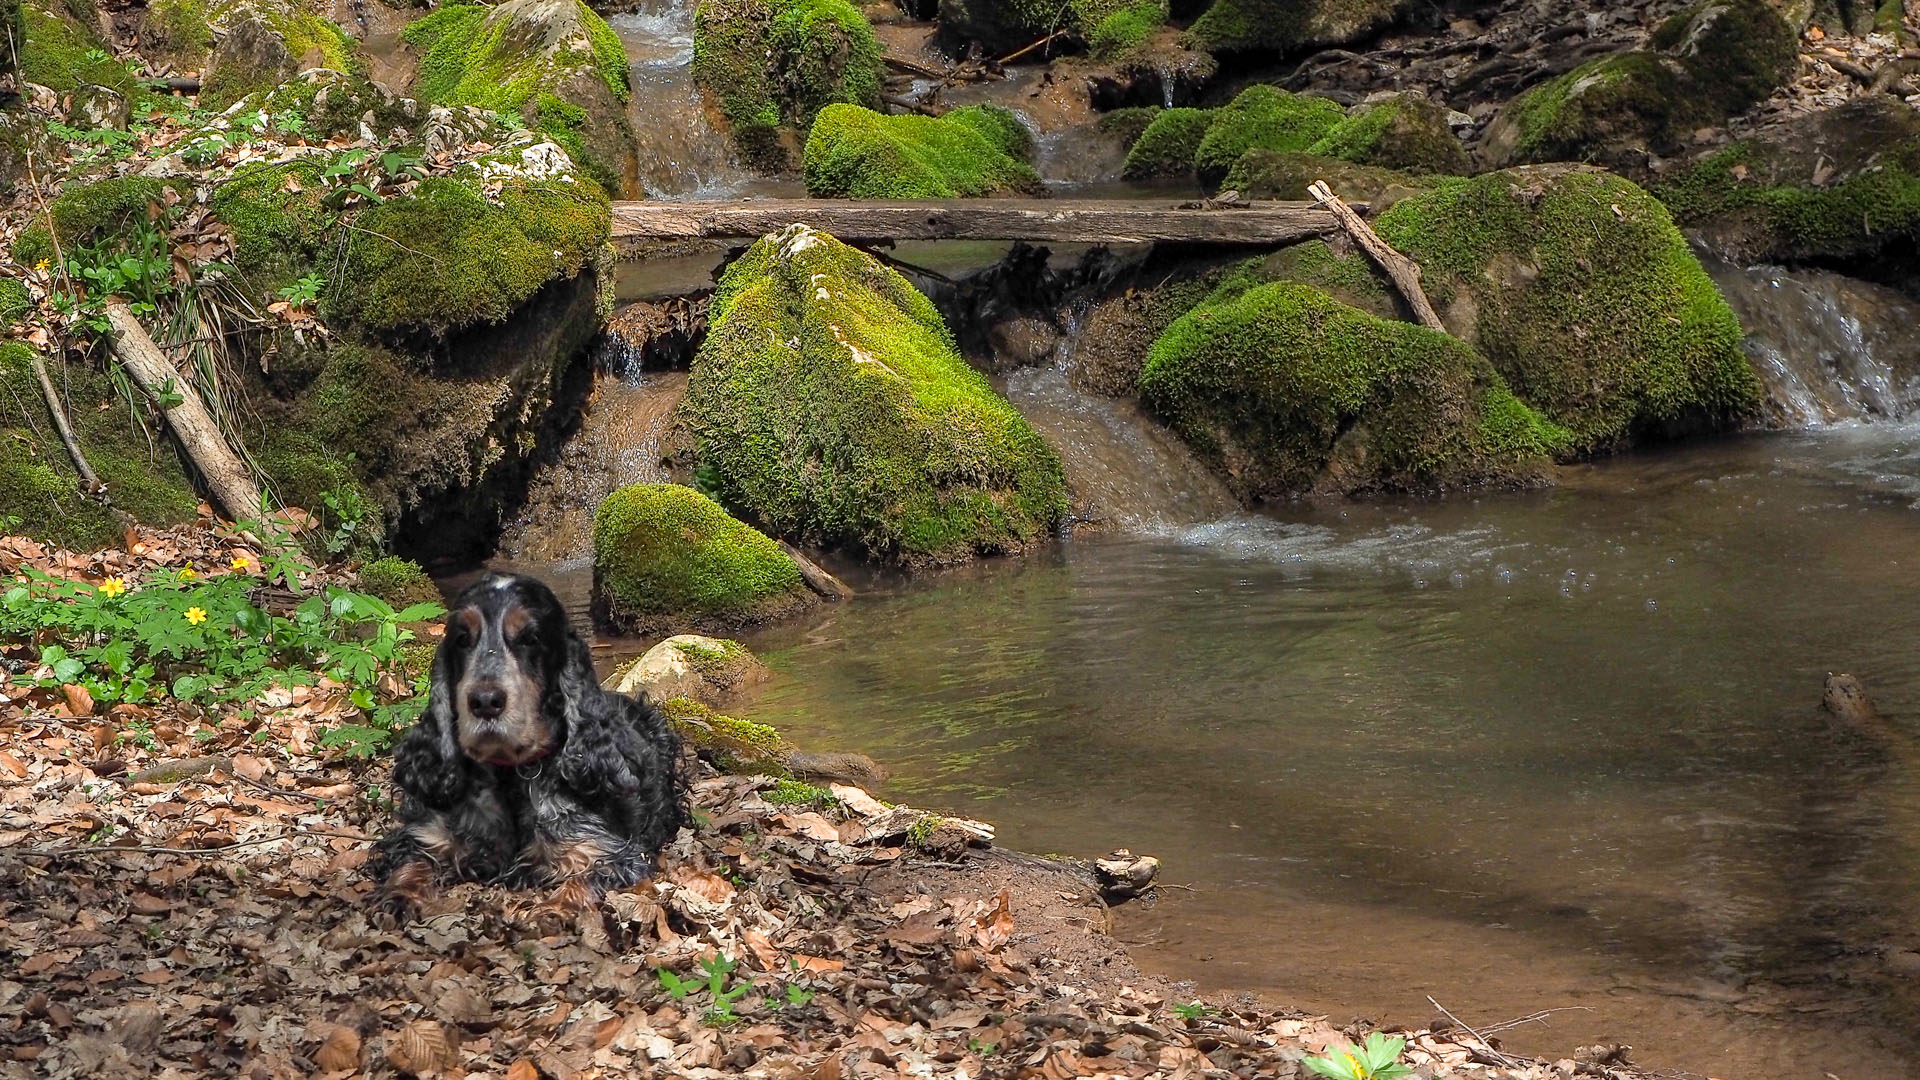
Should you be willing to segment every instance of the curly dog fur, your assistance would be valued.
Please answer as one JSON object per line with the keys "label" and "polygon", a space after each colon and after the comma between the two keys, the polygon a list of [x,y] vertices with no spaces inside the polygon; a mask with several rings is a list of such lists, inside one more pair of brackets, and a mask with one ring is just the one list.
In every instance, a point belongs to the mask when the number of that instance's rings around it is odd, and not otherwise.
{"label": "curly dog fur", "polygon": [[447,636],[435,654],[427,709],[396,748],[393,781],[399,792],[398,827],[379,843],[376,871],[384,880],[383,899],[398,913],[409,912],[440,882],[463,880],[556,888],[554,903],[575,908],[650,875],[659,851],[688,819],[679,742],[661,714],[646,700],[605,691],[598,682],[587,645],[573,629],[558,598],[543,584],[525,576],[492,574],[460,593],[448,617]]}

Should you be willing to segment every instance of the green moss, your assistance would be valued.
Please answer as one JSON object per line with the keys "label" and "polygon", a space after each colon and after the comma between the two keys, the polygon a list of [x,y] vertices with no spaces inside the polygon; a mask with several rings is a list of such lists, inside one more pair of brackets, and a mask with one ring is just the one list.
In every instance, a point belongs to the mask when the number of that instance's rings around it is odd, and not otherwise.
{"label": "green moss", "polygon": [[1193,162],[1204,182],[1217,182],[1246,151],[1254,148],[1303,151],[1317,142],[1345,117],[1343,109],[1328,99],[1293,94],[1272,86],[1260,84],[1246,88],[1228,105],[1218,110],[1195,152]]}
{"label": "green moss", "polygon": [[7,402],[12,415],[0,417],[0,516],[17,517],[25,534],[76,550],[93,550],[122,542],[124,514],[144,523],[165,527],[194,521],[199,501],[157,423],[143,429],[147,409],[127,404],[106,375],[81,365],[64,365],[50,361],[52,380],[66,393],[67,415],[94,471],[107,487],[108,503],[82,496],[76,475],[30,371],[31,347],[19,342],[0,342],[0,401]]}
{"label": "green moss", "polygon": [[362,565],[358,575],[362,590],[381,599],[402,610],[417,604],[439,602],[441,598],[440,590],[419,564],[410,560],[388,555]]}
{"label": "green moss", "polygon": [[322,178],[322,163],[309,159],[285,163],[242,166],[231,179],[215,187],[208,204],[214,215],[232,231],[235,247],[234,265],[249,277],[255,295],[267,295],[301,276],[316,264],[319,249],[333,217],[321,205],[328,186]]}
{"label": "green moss", "polygon": [[480,323],[502,321],[549,281],[576,275],[609,233],[610,212],[604,192],[591,181],[509,179],[491,201],[464,178],[436,177],[423,181],[409,197],[390,199],[361,213],[345,243],[339,274],[327,291],[322,310],[331,318],[345,318],[377,331],[422,331],[439,334]]}
{"label": "green moss", "polygon": [[699,702],[686,698],[671,698],[657,704],[680,737],[723,772],[737,774],[762,774],[785,778],[789,774],[784,762],[790,748],[777,731],[771,727],[721,714]]}
{"label": "green moss", "polygon": [[1357,108],[1328,131],[1308,149],[1310,153],[1357,163],[1423,174],[1459,175],[1471,171],[1464,147],[1452,133],[1445,108],[1421,96],[1408,94]]}
{"label": "green moss", "polygon": [[761,792],[761,796],[767,803],[777,806],[801,807],[823,811],[837,809],[840,804],[838,798],[830,791],[802,781],[782,779]]}
{"label": "green moss", "polygon": [[1130,148],[1142,136],[1162,110],[1158,107],[1144,106],[1134,106],[1114,110],[1101,115],[1097,123],[1100,133],[1114,137]]}
{"label": "green moss", "polygon": [[21,11],[26,35],[18,56],[22,79],[64,93],[85,85],[99,85],[118,91],[133,105],[145,94],[142,86],[125,65],[112,58],[91,24],[94,13],[91,3],[69,5],[51,0],[43,5],[39,2],[24,3]]}
{"label": "green moss", "polygon": [[1655,190],[1683,225],[1694,226],[1718,219],[1734,221],[1745,236],[1741,245],[1750,257],[1783,261],[1834,260],[1877,254],[1891,242],[1920,234],[1920,138],[1888,146],[1867,165],[1822,188],[1808,183],[1768,183],[1753,144],[1737,144],[1707,157]]}
{"label": "green moss", "polygon": [[717,96],[734,136],[754,162],[770,167],[785,163],[779,135],[783,127],[806,131],[823,108],[839,103],[878,108],[884,77],[881,47],[861,12],[846,0],[705,0],[695,12],[693,72],[697,82]]}
{"label": "green moss", "polygon": [[596,514],[594,530],[595,592],[607,617],[615,625],[700,623],[743,626],[790,612],[801,599],[802,583],[797,565],[769,538],[727,514],[724,509],[696,489],[672,484],[637,484],[619,489],[605,500]]}
{"label": "green moss", "polygon": [[1168,0],[1134,0],[1101,20],[1087,36],[1089,50],[1096,58],[1111,60],[1124,56],[1144,43],[1169,17]]}
{"label": "green moss", "polygon": [[916,819],[906,834],[906,841],[909,846],[918,849],[925,849],[941,826],[946,823],[946,819],[938,814],[926,813]]}
{"label": "green moss", "polygon": [[1905,0],[1883,0],[1876,9],[1873,25],[1874,32],[1894,37],[1904,44],[1910,41],[1912,36],[1906,27],[1905,16]]}
{"label": "green moss", "polygon": [[[102,242],[143,225],[151,219],[163,200],[168,183],[154,179],[132,176],[107,178],[83,183],[69,183],[49,207],[62,252]],[[34,265],[55,255],[53,237],[43,225],[24,230],[13,248],[14,260],[21,265]]]}
{"label": "green moss", "polygon": [[1458,340],[1409,323],[1381,319],[1342,305],[1311,286],[1273,282],[1222,300],[1209,300],[1174,322],[1153,346],[1140,377],[1141,398],[1220,471],[1243,499],[1273,498],[1306,491],[1429,490],[1488,482],[1530,479],[1568,440],[1567,434],[1520,405],[1486,360]]}
{"label": "green moss", "polygon": [[0,278],[0,331],[4,331],[31,312],[34,306],[31,295],[24,282],[11,278]]}
{"label": "green moss", "polygon": [[1512,152],[1500,155],[1503,161],[1579,160],[1597,156],[1616,145],[1642,143],[1656,151],[1674,147],[1680,134],[1708,118],[1701,102],[1690,98],[1684,68],[1674,59],[1648,52],[1628,52],[1596,60],[1525,92],[1508,105],[1501,119],[1511,127]]}
{"label": "green moss", "polygon": [[728,268],[712,301],[710,333],[695,362],[682,412],[728,504],[740,508],[773,533],[820,546],[844,546],[878,558],[914,564],[1010,550],[1046,536],[1066,515],[1065,481],[1059,459],[1043,439],[960,355],[933,304],[891,269],[821,233],[796,226],[762,240]]}
{"label": "green moss", "polygon": [[1257,51],[1290,53],[1305,47],[1343,44],[1389,25],[1404,6],[1401,0],[1215,0],[1192,26],[1188,37],[1197,45],[1211,52],[1240,52]]}
{"label": "green moss", "polygon": [[1213,121],[1215,109],[1172,108],[1159,111],[1132,144],[1123,167],[1123,176],[1130,178],[1168,177],[1189,175],[1194,167],[1194,158]]}
{"label": "green moss", "polygon": [[1007,152],[1028,145],[1026,131],[1007,111],[982,105],[958,110],[938,118],[915,114],[887,116],[856,105],[836,104],[821,111],[807,140],[804,156],[804,174],[808,192],[814,196],[880,199],[978,197],[1015,191],[1036,192],[1042,184],[1030,167]]}
{"label": "green moss", "polygon": [[1540,166],[1451,181],[1426,194],[1397,203],[1375,223],[1382,237],[1421,263],[1430,297],[1445,311],[1458,298],[1473,315],[1469,336],[1524,401],[1573,433],[1575,450],[1620,446],[1637,435],[1727,427],[1756,407],[1760,387],[1741,350],[1742,330],[1662,205],[1630,181],[1597,170]]}
{"label": "green moss", "polygon": [[1689,70],[1696,93],[1706,97],[1721,115],[1733,115],[1764,99],[1793,76],[1798,64],[1797,34],[1769,0],[1705,0],[1663,22],[1651,39],[1652,47],[1680,58]]}
{"label": "green moss", "polygon": [[[364,75],[364,64],[359,60],[354,39],[335,23],[286,0],[226,0],[200,8],[209,25],[230,34],[252,21],[284,45],[284,55],[269,62],[269,55],[256,55],[242,48],[229,55],[216,49],[198,101],[204,107],[221,109],[251,94],[268,92],[302,68],[315,67]],[[184,12],[174,16],[182,31],[191,34],[191,16]],[[183,54],[175,59],[197,63],[201,58]]]}
{"label": "green moss", "polygon": [[1254,149],[1241,156],[1220,184],[1221,190],[1235,190],[1248,199],[1308,200],[1307,187],[1316,180],[1324,180],[1342,199],[1369,203],[1376,213],[1402,198],[1416,194],[1432,185],[1430,180],[1417,179],[1403,172],[1323,157],[1314,154]]}

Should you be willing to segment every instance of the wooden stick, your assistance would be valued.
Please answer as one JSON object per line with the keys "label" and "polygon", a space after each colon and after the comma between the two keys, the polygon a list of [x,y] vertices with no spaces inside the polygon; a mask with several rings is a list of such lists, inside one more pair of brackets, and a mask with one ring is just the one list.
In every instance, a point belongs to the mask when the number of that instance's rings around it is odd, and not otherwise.
{"label": "wooden stick", "polygon": [[807,586],[820,596],[832,602],[853,596],[853,591],[835,576],[814,562],[793,545],[779,540],[780,546],[799,568],[803,580]]}
{"label": "wooden stick", "polygon": [[1056,30],[1022,48],[999,59],[995,64],[1004,65],[1045,45],[1066,34],[1065,30]]}
{"label": "wooden stick", "polygon": [[933,117],[944,115],[944,109],[911,100],[902,95],[883,95],[882,100],[886,103],[907,111]]}
{"label": "wooden stick", "polygon": [[1348,234],[1391,279],[1421,324],[1446,335],[1448,330],[1429,302],[1421,286],[1421,272],[1417,263],[1398,252],[1378,236],[1355,211],[1335,195],[1324,181],[1316,180],[1307,190],[1321,205],[1332,211]]}
{"label": "wooden stick", "polygon": [[30,363],[31,369],[40,387],[53,423],[80,477],[84,490],[88,495],[98,497],[105,487],[90,466],[66,417],[60,396],[47,371],[43,358],[37,350],[32,353]]}
{"label": "wooden stick", "polygon": [[[212,496],[233,522],[257,516],[262,506],[260,491],[247,467],[233,451],[192,385],[180,376],[173,363],[140,325],[126,298],[110,297],[105,304],[111,345],[131,377],[164,414],[178,441],[205,481]],[[170,404],[168,396],[179,399]]]}

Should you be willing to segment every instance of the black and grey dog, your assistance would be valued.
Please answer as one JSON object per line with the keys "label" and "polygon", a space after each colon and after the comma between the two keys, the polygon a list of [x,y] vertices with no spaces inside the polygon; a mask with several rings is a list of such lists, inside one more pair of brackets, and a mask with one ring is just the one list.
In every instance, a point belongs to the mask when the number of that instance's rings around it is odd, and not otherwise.
{"label": "black and grey dog", "polygon": [[563,605],[548,587],[529,577],[493,573],[463,591],[455,600],[433,663],[428,707],[396,748],[393,781],[399,792],[399,827],[379,843],[383,903],[393,915],[411,914],[440,881],[466,880],[554,888],[551,908],[574,911],[591,905],[606,891],[631,884],[650,874],[659,851],[687,820],[685,779],[677,739],[661,714],[646,701],[601,689],[587,646],[573,630]]}

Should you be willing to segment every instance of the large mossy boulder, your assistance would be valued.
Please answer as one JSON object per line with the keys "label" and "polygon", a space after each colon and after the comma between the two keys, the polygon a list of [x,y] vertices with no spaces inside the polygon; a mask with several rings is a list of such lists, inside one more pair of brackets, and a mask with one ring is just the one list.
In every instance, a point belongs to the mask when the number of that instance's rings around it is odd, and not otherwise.
{"label": "large mossy boulder", "polygon": [[154,56],[183,69],[205,69],[199,104],[220,110],[250,93],[265,92],[303,70],[322,68],[345,73],[362,71],[354,41],[342,28],[319,13],[325,9],[297,0],[157,0],[148,7],[144,30]]}
{"label": "large mossy boulder", "polygon": [[791,167],[798,141],[825,107],[840,103],[879,109],[884,77],[881,48],[862,12],[845,0],[704,0],[695,11],[693,73],[696,81],[718,99],[734,139],[749,163],[768,172]]}
{"label": "large mossy boulder", "polygon": [[1661,203],[1630,181],[1600,170],[1576,166],[1533,166],[1443,183],[1428,193],[1398,202],[1375,222],[1381,237],[1421,263],[1427,292],[1451,329],[1482,352],[1523,400],[1572,433],[1572,449],[1589,452],[1618,447],[1641,437],[1723,429],[1749,415],[1759,402],[1759,384],[1741,349],[1742,329]]}
{"label": "large mossy boulder", "polygon": [[1195,168],[1204,184],[1216,184],[1245,152],[1254,148],[1281,151],[1303,151],[1309,149],[1342,122],[1346,112],[1336,103],[1323,98],[1294,94],[1266,84],[1256,84],[1239,93],[1230,104],[1215,111],[1193,157]]}
{"label": "large mossy boulder", "polygon": [[1366,314],[1306,285],[1278,282],[1243,290],[1223,289],[1175,321],[1153,345],[1138,381],[1142,400],[1218,470],[1238,497],[1251,502],[1311,492],[1434,491],[1471,485],[1524,483],[1538,478],[1569,436],[1520,402],[1484,358],[1462,342],[1423,327]]}
{"label": "large mossy boulder", "polygon": [[1376,33],[1392,24],[1409,5],[1406,0],[1216,0],[1188,30],[1191,41],[1211,52],[1234,53],[1243,52],[1292,53],[1303,49],[1348,44]]}
{"label": "large mossy boulder", "polygon": [[1213,109],[1176,108],[1159,111],[1133,142],[1122,171],[1129,179],[1196,175],[1206,186],[1218,185],[1247,155],[1263,156],[1243,173],[1270,170],[1279,155],[1313,154],[1316,158],[1422,173],[1456,174],[1468,171],[1467,154],[1448,126],[1446,110],[1422,97],[1410,94],[1362,104],[1348,111],[1329,99],[1289,92],[1269,85],[1257,84],[1242,91],[1228,105]]}
{"label": "large mossy boulder", "polygon": [[814,546],[844,548],[877,559],[914,567],[1015,550],[1049,536],[1068,511],[1061,460],[1035,429],[962,358],[934,305],[896,272],[824,234],[795,225],[763,239],[728,268],[712,301],[710,334],[695,360],[681,413],[724,500],[773,533]]}
{"label": "large mossy boulder", "polygon": [[625,50],[612,28],[582,0],[509,0],[498,5],[455,4],[442,7],[405,28],[403,39],[423,51],[412,93],[428,102],[518,113],[525,123],[560,146],[609,191],[622,191],[633,168],[633,134],[624,106],[631,93]]}
{"label": "large mossy boulder", "polygon": [[982,197],[1010,193],[1040,194],[1045,187],[1025,160],[1031,153],[1031,135],[1008,110],[992,106],[968,106],[936,118],[917,114],[887,116],[857,105],[835,104],[821,111],[806,141],[803,176],[810,196],[878,199]]}
{"label": "large mossy boulder", "polygon": [[1447,109],[1420,94],[1406,93],[1363,104],[1352,110],[1306,150],[1314,154],[1357,164],[1420,174],[1462,175],[1472,171],[1467,152],[1450,127]]}
{"label": "large mossy boulder", "polygon": [[1716,151],[1682,170],[1654,189],[1682,225],[1699,233],[1709,245],[1735,261],[1810,262],[1897,266],[1886,255],[1912,251],[1920,232],[1920,112],[1887,96],[1860,98],[1841,107],[1793,119],[1790,125]]}
{"label": "large mossy boulder", "polygon": [[22,0],[14,25],[23,36],[16,40],[18,77],[23,82],[45,86],[62,94],[93,85],[112,90],[132,103],[142,90],[131,70],[110,55],[98,29],[98,12],[91,0]]}
{"label": "large mossy boulder", "polygon": [[1766,0],[1709,0],[1670,18],[1654,34],[1650,49],[1602,57],[1529,90],[1507,104],[1487,130],[1480,153],[1492,167],[1531,162],[1590,161],[1631,173],[1644,174],[1652,158],[1677,153],[1695,129],[1718,124],[1764,99],[1793,75],[1798,57],[1797,34]]}
{"label": "large mossy boulder", "polygon": [[726,630],[770,621],[804,608],[811,599],[795,562],[770,538],[728,514],[719,504],[693,488],[671,484],[636,484],[615,491],[600,505],[594,524],[594,600],[596,616],[609,625],[634,634],[669,629]]}
{"label": "large mossy boulder", "polygon": [[1212,123],[1216,110],[1187,107],[1160,109],[1132,142],[1123,166],[1122,175],[1130,179],[1140,179],[1189,176],[1194,170],[1194,156]]}
{"label": "large mossy boulder", "polygon": [[106,373],[86,364],[48,361],[53,379],[67,397],[67,418],[85,449],[89,464],[107,488],[105,501],[85,495],[31,369],[32,347],[19,341],[0,341],[0,391],[12,406],[0,421],[0,521],[39,540],[86,552],[123,543],[124,523],[130,518],[162,527],[195,521],[198,498],[171,446],[148,436],[161,422],[143,405],[129,406]]}

